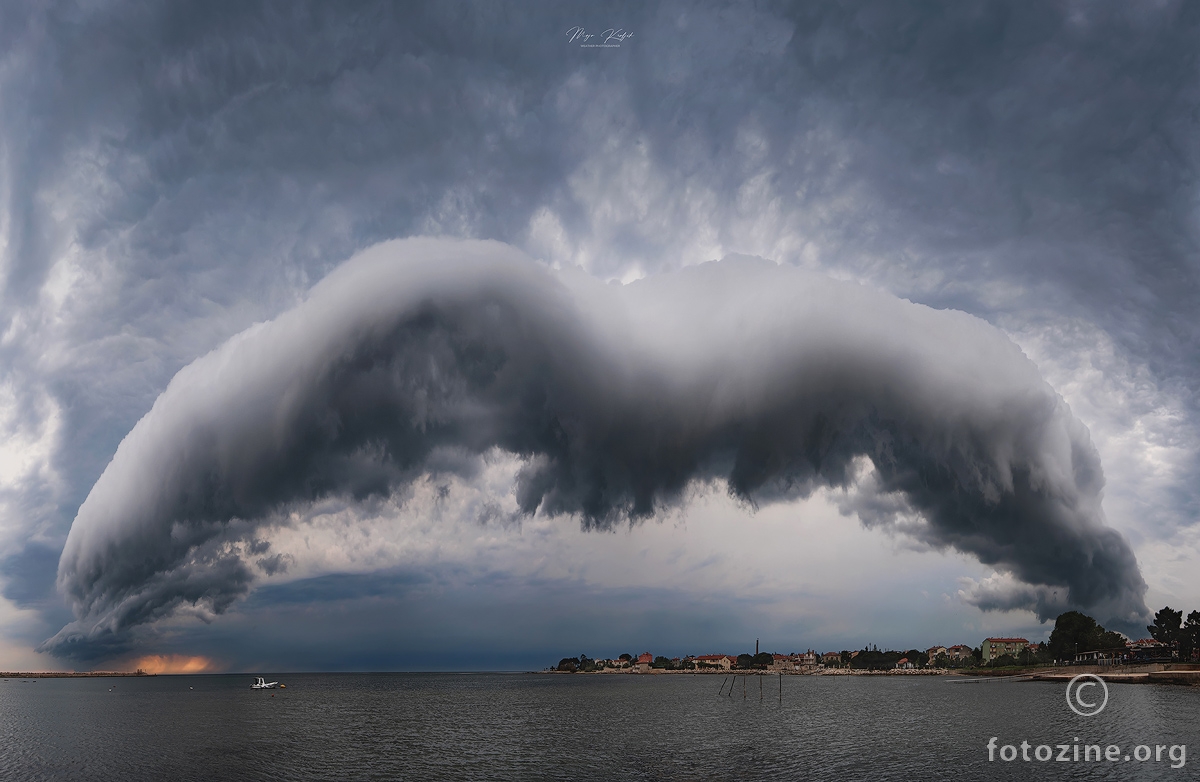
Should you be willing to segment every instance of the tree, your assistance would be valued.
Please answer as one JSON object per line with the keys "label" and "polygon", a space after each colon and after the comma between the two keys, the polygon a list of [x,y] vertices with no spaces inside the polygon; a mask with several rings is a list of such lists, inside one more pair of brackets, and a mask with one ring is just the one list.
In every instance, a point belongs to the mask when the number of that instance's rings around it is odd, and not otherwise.
{"label": "tree", "polygon": [[1148,631],[1153,639],[1167,645],[1174,650],[1178,649],[1181,637],[1182,611],[1175,611],[1167,606],[1155,613],[1153,625],[1147,626]]}
{"label": "tree", "polygon": [[[895,668],[898,661],[907,655],[901,652],[892,650],[882,652],[875,649],[865,649],[857,654],[850,662],[850,668],[864,670],[887,670]],[[910,658],[910,662],[916,662]]]}
{"label": "tree", "polygon": [[[1035,644],[1020,651],[1017,656],[1018,663],[1023,666],[1034,666],[1052,663],[1053,659],[1047,649],[1048,644]],[[1123,647],[1125,639],[1118,634],[1113,634],[1120,638],[1120,645]]]}
{"label": "tree", "polygon": [[768,668],[773,663],[774,659],[773,653],[761,652],[752,657],[752,664],[755,668],[764,669]]}
{"label": "tree", "polygon": [[574,658],[563,658],[559,663],[557,667],[557,671],[568,672],[575,672],[578,668],[579,661]]}
{"label": "tree", "polygon": [[735,666],[739,669],[749,669],[753,666],[754,658],[753,656],[747,653],[737,655]]}
{"label": "tree", "polygon": [[1073,660],[1078,652],[1104,650],[1123,650],[1127,644],[1127,639],[1120,633],[1107,630],[1091,617],[1078,611],[1070,611],[1062,614],[1057,618],[1047,646],[1050,657],[1055,660]]}
{"label": "tree", "polygon": [[1074,660],[1077,653],[1096,649],[1102,629],[1093,618],[1077,611],[1069,611],[1058,616],[1048,643],[1053,658],[1057,660]]}
{"label": "tree", "polygon": [[1180,654],[1183,659],[1190,660],[1200,648],[1200,611],[1191,611],[1181,629],[1180,648]]}

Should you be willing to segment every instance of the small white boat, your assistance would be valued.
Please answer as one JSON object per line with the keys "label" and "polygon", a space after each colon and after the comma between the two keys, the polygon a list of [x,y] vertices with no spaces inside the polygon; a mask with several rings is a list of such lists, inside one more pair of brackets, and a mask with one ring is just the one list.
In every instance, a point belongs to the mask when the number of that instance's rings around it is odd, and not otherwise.
{"label": "small white boat", "polygon": [[263,677],[257,677],[255,683],[251,685],[251,689],[272,689],[278,687],[278,682],[266,682]]}

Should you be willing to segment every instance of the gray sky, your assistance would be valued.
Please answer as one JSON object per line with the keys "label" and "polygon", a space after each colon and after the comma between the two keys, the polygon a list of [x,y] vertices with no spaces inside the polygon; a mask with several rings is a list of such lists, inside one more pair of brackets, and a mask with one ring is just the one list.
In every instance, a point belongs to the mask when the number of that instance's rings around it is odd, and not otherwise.
{"label": "gray sky", "polygon": [[[1197,9],[1183,3],[914,4],[786,5],[272,4],[64,4],[0,9],[0,422],[0,659],[39,669],[150,655],[205,655],[221,667],[533,667],[576,653],[739,651],[760,636],[769,649],[976,643],[988,633],[1046,634],[1034,611],[1068,603],[1048,585],[1125,584],[1112,594],[1140,594],[1149,607],[1197,608],[1197,376]],[[1008,336],[1041,376],[1015,385],[1062,395],[1061,431],[1104,476],[1073,477],[1059,488],[1097,504],[1073,522],[1021,512],[1015,552],[991,550],[1015,522],[1000,520],[981,541],[941,533],[988,514],[944,507],[948,492],[914,499],[915,485],[852,458],[837,475],[733,496],[721,446],[687,437],[682,467],[651,487],[651,514],[591,532],[583,499],[521,514],[521,476],[539,451],[502,438],[466,461],[416,459],[401,473],[345,468],[370,486],[328,477],[317,489],[269,491],[227,511],[238,529],[138,550],[119,534],[98,576],[57,589],[54,577],[74,519],[121,444],[181,370],[259,322],[283,323],[319,298],[312,287],[356,253],[388,239],[423,235],[499,241],[537,276],[628,283],[631,311],[724,306],[678,282],[680,269],[729,256],[759,256],[823,279],[860,284],[889,304],[847,308],[827,320],[843,334],[895,326],[885,313],[908,302],[973,315],[931,314],[933,324],[977,323],[984,342]],[[59,658],[33,650],[71,622],[96,620],[77,599],[90,588],[104,607],[196,573],[205,578],[140,604],[117,638]],[[798,359],[797,345],[842,345],[792,313],[773,321],[733,260],[727,306],[805,333],[757,339],[766,366]],[[1023,553],[1069,529],[1085,553],[1107,526],[1138,565],[1095,567],[1077,578],[1061,558],[1035,566]],[[660,348],[721,365],[719,344],[671,331],[683,316],[638,330]],[[230,403],[215,413],[215,430],[243,436],[240,385],[206,374],[196,387]],[[110,508],[113,528],[128,529],[161,461],[129,459],[125,485],[141,499]],[[638,347],[612,315],[589,341],[610,358]],[[583,48],[566,33],[571,27],[632,32],[618,47]],[[934,326],[904,344],[933,357],[961,326]],[[960,360],[917,373],[940,404],[961,384],[934,382]],[[1034,427],[1025,413],[997,417],[1000,440]],[[164,401],[163,416],[195,429],[194,409]],[[948,464],[921,445],[896,464]],[[903,407],[912,432],[947,421]],[[146,518],[170,531],[182,505]],[[887,362],[853,352],[864,378]],[[1039,444],[1012,464],[1036,462],[1054,449]],[[193,452],[168,438],[163,459]],[[1006,379],[1024,372],[977,358]],[[300,358],[310,343],[284,340]]]}

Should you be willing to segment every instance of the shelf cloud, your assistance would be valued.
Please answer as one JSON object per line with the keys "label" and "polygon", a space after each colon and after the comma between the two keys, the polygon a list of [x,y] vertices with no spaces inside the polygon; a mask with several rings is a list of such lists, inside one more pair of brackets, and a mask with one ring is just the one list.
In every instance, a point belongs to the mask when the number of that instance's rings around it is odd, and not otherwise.
{"label": "shelf cloud", "polygon": [[355,501],[394,494],[429,473],[475,474],[484,455],[499,449],[523,460],[515,489],[520,512],[577,516],[585,526],[605,528],[680,505],[696,482],[718,482],[749,505],[802,497],[824,487],[846,488],[845,506],[870,526],[888,525],[933,547],[961,551],[1007,575],[1003,595],[990,586],[972,592],[980,608],[1029,608],[1044,618],[1064,605],[1090,610],[1108,625],[1127,626],[1145,615],[1145,585],[1128,542],[1103,520],[1101,463],[1087,431],[1017,346],[995,327],[966,313],[928,308],[867,287],[754,258],[732,257],[623,285],[607,284],[577,269],[554,271],[504,243],[420,238],[377,244],[334,270],[292,310],[247,330],[181,370],[123,441],[75,516],[59,565],[58,584],[78,617],[40,647],[60,657],[93,658],[125,650],[135,629],[185,610],[206,616],[222,612],[254,585],[256,562],[270,562],[269,528],[289,522],[289,511],[333,495]]}

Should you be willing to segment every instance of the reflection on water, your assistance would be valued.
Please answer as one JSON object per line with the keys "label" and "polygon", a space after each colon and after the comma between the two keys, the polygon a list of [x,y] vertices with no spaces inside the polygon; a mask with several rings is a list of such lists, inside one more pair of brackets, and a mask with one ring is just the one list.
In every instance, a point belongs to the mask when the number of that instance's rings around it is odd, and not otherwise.
{"label": "reflection on water", "polygon": [[[0,682],[0,780],[131,780],[311,780],[342,779],[465,780],[595,780],[964,779],[984,772],[991,779],[1191,779],[1200,760],[1200,689],[1147,685],[1111,685],[1111,702],[1102,714],[1084,720],[1068,710],[1062,683],[953,684],[945,677],[785,677],[781,704],[776,677],[765,678],[762,701],[757,680],[735,687],[733,697],[718,696],[722,676],[467,674],[271,674],[288,686],[284,690],[254,691],[247,676],[163,676],[139,679],[53,679]],[[1186,767],[1172,770],[1169,762],[1042,763],[989,761],[986,746],[992,735],[1003,745],[1099,744],[1120,746],[1190,744]]]}

